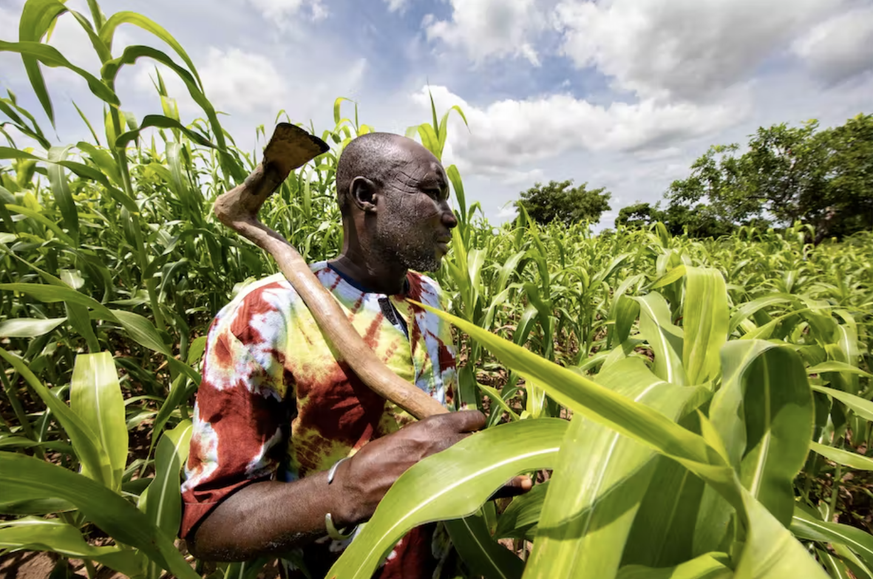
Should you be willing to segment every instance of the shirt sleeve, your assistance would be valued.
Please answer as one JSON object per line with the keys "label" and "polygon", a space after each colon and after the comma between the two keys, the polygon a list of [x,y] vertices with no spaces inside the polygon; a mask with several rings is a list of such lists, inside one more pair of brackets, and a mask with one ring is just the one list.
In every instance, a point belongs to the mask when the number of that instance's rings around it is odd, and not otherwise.
{"label": "shirt sleeve", "polygon": [[236,307],[230,315],[217,317],[208,333],[200,384],[193,414],[193,432],[185,472],[187,477],[182,486],[183,511],[180,536],[186,538],[202,519],[231,494],[252,482],[268,479],[274,475],[285,451],[290,424],[289,407],[284,395],[286,377],[274,353],[276,349],[255,332],[245,329],[253,327],[247,307]]}

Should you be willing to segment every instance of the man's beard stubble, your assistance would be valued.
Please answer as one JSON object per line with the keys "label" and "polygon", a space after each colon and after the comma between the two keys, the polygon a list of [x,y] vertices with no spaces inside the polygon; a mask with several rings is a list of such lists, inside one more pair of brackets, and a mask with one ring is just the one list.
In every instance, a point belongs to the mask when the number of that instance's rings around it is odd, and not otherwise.
{"label": "man's beard stubble", "polygon": [[435,239],[427,240],[409,229],[400,207],[392,207],[388,217],[382,227],[377,230],[373,245],[370,250],[375,258],[388,263],[396,263],[405,268],[420,272],[433,272],[439,269],[441,260],[436,251],[437,247]]}

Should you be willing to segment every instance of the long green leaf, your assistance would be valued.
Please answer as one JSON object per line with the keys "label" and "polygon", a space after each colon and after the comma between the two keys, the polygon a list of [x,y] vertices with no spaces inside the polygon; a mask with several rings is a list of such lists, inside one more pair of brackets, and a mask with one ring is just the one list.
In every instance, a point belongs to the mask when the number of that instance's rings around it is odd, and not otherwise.
{"label": "long green leaf", "polygon": [[136,577],[143,573],[143,558],[133,550],[116,547],[96,547],[87,543],[79,530],[68,524],[56,519],[50,520],[27,517],[11,521],[0,521],[0,550],[50,551],[72,558],[93,560],[130,577]]}
{"label": "long green leaf", "polygon": [[[825,577],[823,571],[775,518],[742,487],[733,470],[727,466],[724,450],[713,446],[711,442],[680,427],[661,414],[612,392],[583,377],[543,359],[464,320],[427,306],[420,306],[455,325],[486,346],[497,358],[511,369],[543,386],[555,399],[587,417],[617,430],[680,462],[715,488],[739,510],[746,525],[749,538],[740,560],[740,579],[762,576],[769,569],[787,578],[805,574],[810,577]],[[710,425],[704,431],[710,438],[719,436]]]}
{"label": "long green leaf", "polygon": [[48,158],[51,162],[48,168],[48,174],[53,196],[63,218],[63,222],[73,240],[73,247],[79,246],[79,217],[75,202],[64,172],[64,167],[57,162],[66,160],[70,146],[65,147],[51,147],[48,152]]}
{"label": "long green leaf", "polygon": [[63,428],[69,438],[84,469],[102,485],[111,486],[113,477],[109,458],[103,447],[95,443],[97,437],[93,430],[86,423],[52,392],[42,384],[22,360],[0,347],[0,356],[10,364],[25,380],[52,412]]}
{"label": "long green leaf", "polygon": [[446,521],[445,525],[450,535],[453,544],[462,558],[476,574],[482,575],[487,579],[502,579],[521,578],[524,568],[524,564],[519,557],[498,543],[492,538],[483,517],[478,515],[473,515],[461,519]]}
{"label": "long green leaf", "polygon": [[100,29],[100,37],[107,46],[112,46],[115,31],[117,27],[123,24],[131,24],[151,33],[171,47],[183,60],[198,83],[202,86],[200,79],[193,62],[183,48],[168,31],[150,19],[138,13],[126,11],[122,11],[113,14]]}
{"label": "long green leaf", "polygon": [[0,338],[8,337],[21,338],[34,338],[51,332],[61,324],[67,320],[65,318],[37,319],[29,318],[0,320]]}
{"label": "long green leaf", "polygon": [[617,575],[617,579],[731,579],[734,575],[730,568],[726,566],[726,556],[722,554],[715,555],[707,554],[676,566],[667,568],[654,568],[634,565],[623,567]]}
{"label": "long green leaf", "polygon": [[150,485],[146,511],[151,521],[168,536],[175,536],[180,527],[181,517],[180,470],[187,458],[192,431],[192,422],[187,420],[182,422],[174,429],[165,431],[158,444],[155,459],[155,479]]}
{"label": "long green leaf", "polygon": [[800,508],[795,509],[790,529],[798,538],[826,543],[833,542],[845,545],[858,555],[868,565],[873,565],[873,536],[857,528],[845,525],[823,521],[817,518]]}
{"label": "long green leaf", "polygon": [[77,356],[74,366],[70,390],[70,407],[85,424],[89,424],[98,442],[108,457],[112,473],[110,488],[116,491],[120,489],[122,475],[126,466],[128,451],[128,435],[125,417],[125,407],[112,355],[108,351],[97,354],[81,354]]}
{"label": "long green leaf", "polygon": [[70,63],[59,51],[52,47],[38,42],[26,41],[15,43],[0,41],[0,52],[14,52],[34,59],[47,66],[65,68],[77,74],[85,80],[93,94],[110,105],[120,106],[120,101],[115,93],[98,79],[86,71]]}
{"label": "long green leaf", "polygon": [[859,416],[869,421],[873,421],[873,402],[851,394],[842,391],[820,386],[813,385],[812,388],[815,392],[820,392],[840,401]]}
{"label": "long green leaf", "polygon": [[675,326],[670,320],[670,311],[667,303],[659,293],[651,293],[642,297],[634,298],[640,305],[640,332],[654,352],[654,373],[659,377],[668,382],[679,385],[686,385],[686,374],[682,364],[683,358],[683,344],[684,338],[682,329]]}
{"label": "long green leaf", "polygon": [[112,492],[99,483],[60,467],[22,455],[10,453],[0,453],[0,469],[5,474],[0,479],[0,495],[7,499],[28,500],[50,498],[60,498],[73,504],[94,524],[120,543],[139,549],[151,559],[181,579],[196,579],[200,576],[190,567],[172,541],[151,523],[147,517],[121,496]]}
{"label": "long green leaf", "polygon": [[873,460],[863,455],[824,445],[814,442],[810,442],[810,449],[831,461],[841,465],[860,470],[873,471]]}
{"label": "long green leaf", "polygon": [[727,339],[728,331],[728,315],[727,294],[724,279],[718,270],[689,267],[686,272],[686,288],[683,311],[684,342],[683,347],[683,366],[690,384],[702,384],[719,375],[720,363],[719,352]]}
{"label": "long green leaf", "polygon": [[[370,578],[381,560],[401,537],[412,528],[429,521],[460,518],[472,514],[504,483],[513,476],[525,471],[553,466],[561,440],[567,428],[567,422],[559,419],[542,419],[515,422],[494,427],[467,438],[449,448],[418,463],[403,474],[394,484],[383,499],[372,518],[326,575],[332,578]],[[475,455],[479,460],[468,460]]]}
{"label": "long green leaf", "polygon": [[[539,578],[572,576],[580,578],[603,578],[615,576],[621,561],[622,551],[639,505],[651,480],[656,453],[651,449],[581,416],[575,416],[563,442],[541,517],[534,547],[525,576]],[[614,365],[597,377],[601,385],[633,400],[656,409],[673,418],[677,417],[695,393],[695,389],[678,387],[665,382],[653,375],[639,358],[628,358]]]}

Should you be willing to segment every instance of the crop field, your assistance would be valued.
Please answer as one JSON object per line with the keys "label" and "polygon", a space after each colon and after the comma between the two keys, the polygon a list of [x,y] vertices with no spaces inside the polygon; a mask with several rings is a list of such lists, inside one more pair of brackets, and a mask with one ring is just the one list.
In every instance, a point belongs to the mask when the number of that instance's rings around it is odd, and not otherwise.
{"label": "crop field", "polygon": [[[460,351],[457,402],[487,412],[489,428],[414,466],[395,486],[330,573],[337,578],[367,578],[406,531],[423,522],[444,521],[462,560],[455,576],[619,579],[873,577],[873,357],[873,232],[811,245],[814,232],[802,224],[782,230],[741,228],[731,237],[697,239],[670,235],[663,225],[592,234],[586,225],[538,225],[524,215],[497,228],[465,196],[461,173],[450,165],[453,201],[460,223],[437,278],[447,296]],[[90,14],[71,13],[61,2],[31,0],[24,4],[19,43],[0,42],[0,50],[18,54],[49,119],[54,108],[40,67],[64,67],[83,77],[107,111],[103,119],[88,119],[91,140],[58,145],[11,93],[0,99],[0,124],[7,142],[0,149],[0,554],[8,562],[24,552],[47,551],[60,577],[73,570],[91,578],[114,572],[131,577],[257,577],[269,560],[217,565],[194,560],[179,541],[181,465],[185,462],[206,331],[213,317],[245,284],[278,271],[269,257],[222,226],[211,214],[215,197],[240,182],[257,164],[260,155],[239,149],[223,130],[188,54],[160,25],[130,11],[105,16],[93,0]],[[266,225],[282,233],[309,262],[338,254],[343,236],[333,188],[337,157],[352,137],[377,129],[359,121],[356,104],[337,98],[334,128],[313,128],[333,149],[289,177],[259,215]],[[160,75],[156,83],[162,109],[140,119],[126,113],[114,90],[119,69],[156,63],[178,76],[202,110],[202,118],[184,125]],[[88,31],[103,67],[95,72],[78,69],[42,40],[56,18],[75,18]],[[441,158],[449,117],[464,111],[433,111],[433,118],[408,132]],[[166,52],[145,45],[112,50],[114,31],[134,25],[172,48]],[[517,499],[487,500],[504,481],[521,472],[534,473],[541,484]]]}

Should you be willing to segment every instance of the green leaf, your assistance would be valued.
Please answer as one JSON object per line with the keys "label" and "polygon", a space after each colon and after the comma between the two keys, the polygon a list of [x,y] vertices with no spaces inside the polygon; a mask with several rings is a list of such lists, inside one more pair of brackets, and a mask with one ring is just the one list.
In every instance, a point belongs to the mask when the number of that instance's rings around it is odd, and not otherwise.
{"label": "green leaf", "polygon": [[79,219],[75,202],[64,172],[64,167],[57,162],[66,160],[70,146],[65,147],[51,147],[48,152],[48,158],[51,162],[48,168],[48,175],[53,196],[63,218],[64,223],[74,242],[73,247],[79,246]]}
{"label": "green leaf", "polygon": [[[19,40],[26,41],[39,42],[50,28],[54,25],[56,18],[68,10],[64,5],[56,0],[27,0],[23,7],[19,23]],[[50,121],[54,126],[54,112],[37,59],[32,56],[22,54],[22,59],[31,85]]]}
{"label": "green leaf", "polygon": [[120,489],[122,475],[126,466],[128,450],[128,433],[126,424],[124,403],[112,355],[108,351],[96,354],[79,354],[75,361],[70,390],[70,407],[81,419],[85,424],[89,424],[96,438],[108,457],[112,472],[110,488],[116,491]]}
{"label": "green leaf", "polygon": [[634,565],[623,567],[617,575],[617,579],[730,579],[734,576],[730,568],[726,566],[726,556],[722,554],[707,554],[674,567],[664,568],[653,568]]}
{"label": "green leaf", "polygon": [[[786,577],[825,577],[824,573],[798,542],[793,541],[785,529],[739,482],[732,468],[727,466],[722,449],[714,448],[707,440],[684,429],[650,408],[626,399],[567,369],[545,360],[522,348],[448,313],[420,304],[424,308],[456,326],[487,347],[502,363],[527,379],[535,380],[558,402],[583,415],[635,439],[678,461],[719,491],[739,512],[747,529],[747,540],[739,562],[739,579],[755,577],[767,569],[777,569]],[[717,436],[711,426],[703,430]]]}
{"label": "green leaf", "polygon": [[689,384],[702,384],[714,378],[719,374],[720,366],[719,351],[728,339],[728,313],[727,294],[724,279],[718,270],[689,267],[686,273],[686,289],[684,301],[683,316],[684,341],[683,348],[683,363]]}
{"label": "green leaf", "polygon": [[[640,503],[648,488],[658,456],[652,449],[592,421],[576,414],[563,441],[541,517],[533,550],[525,573],[526,578],[572,577],[597,579],[614,576],[620,565],[622,552]],[[678,387],[658,379],[639,358],[628,358],[617,363],[597,377],[601,385],[638,403],[645,404],[673,418],[678,417],[696,389]]]}
{"label": "green leaf", "polygon": [[797,299],[789,294],[770,294],[741,305],[730,319],[728,331],[732,334],[742,322],[752,315],[766,307],[773,305],[787,303],[795,303]]}
{"label": "green leaf", "polygon": [[869,421],[873,421],[873,402],[845,392],[821,386],[813,385],[812,390],[820,392],[840,401],[859,416]]}
{"label": "green leaf", "polygon": [[838,464],[855,469],[869,471],[873,471],[873,460],[863,455],[824,445],[814,442],[810,442],[810,449],[824,457]]}
{"label": "green leaf", "polygon": [[0,291],[12,291],[24,293],[33,297],[38,300],[46,303],[69,302],[87,307],[94,310],[104,319],[114,319],[114,315],[105,306],[86,295],[70,288],[51,285],[20,283],[12,283],[10,284],[0,284]]}
{"label": "green leaf", "polygon": [[790,528],[791,532],[800,539],[810,540],[825,543],[840,543],[847,546],[855,553],[868,565],[873,564],[873,536],[859,529],[846,525],[822,521],[800,508],[795,508]]}
{"label": "green leaf", "polygon": [[835,361],[828,361],[814,366],[807,369],[807,374],[819,374],[831,372],[837,372],[855,374],[869,378],[873,378],[873,375],[854,366],[843,362]]}
{"label": "green leaf", "polygon": [[686,385],[686,375],[682,364],[683,360],[683,330],[672,324],[668,304],[660,294],[654,292],[645,296],[634,298],[640,305],[640,333],[654,351],[654,373],[665,381],[678,385]]}
{"label": "green leaf", "polygon": [[62,241],[69,246],[77,246],[76,242],[58,227],[58,225],[39,212],[29,208],[10,204],[5,206],[7,210],[12,211],[33,219],[49,229]]}
{"label": "green leaf", "polygon": [[[19,373],[53,413],[69,438],[84,469],[102,485],[111,486],[113,479],[109,458],[102,446],[94,442],[97,438],[96,434],[86,423],[52,392],[41,383],[27,366],[23,360],[0,348],[0,356],[10,364]],[[44,498],[57,498],[51,495]]]}
{"label": "green leaf", "polygon": [[462,180],[459,172],[456,166],[453,164],[448,167],[446,171],[450,181],[457,200],[461,217],[461,222],[465,224],[467,223],[467,212],[465,194]]}
{"label": "green leaf", "polygon": [[201,82],[193,62],[182,47],[171,34],[162,27],[150,19],[138,13],[123,11],[114,13],[100,28],[100,37],[107,46],[112,47],[115,29],[122,24],[131,24],[151,33],[171,47],[182,59],[199,84]]}
{"label": "green leaf", "polygon": [[[724,358],[757,355],[755,359],[741,378],[744,383],[744,398],[743,405],[747,440],[741,467],[741,479],[750,492],[781,522],[787,526],[791,519],[794,502],[793,480],[804,464],[813,430],[814,411],[811,393],[799,355],[787,348],[762,349],[758,355],[755,348],[748,348],[745,341],[735,349],[725,346]],[[725,379],[726,384],[740,377],[735,374]]]}
{"label": "green leaf", "polygon": [[536,532],[542,509],[550,483],[549,480],[535,486],[532,490],[515,498],[498,519],[495,535],[496,538],[526,538],[532,541]]}
{"label": "green leaf", "polygon": [[[814,413],[811,393],[799,356],[788,348],[768,342],[739,340],[728,342],[722,349],[722,388],[714,395],[710,410],[710,421],[724,442],[728,458],[753,496],[763,503],[784,526],[790,521],[794,502],[793,479],[804,463],[812,433]],[[725,534],[729,530],[732,508],[708,488],[704,493],[698,517],[698,536],[695,541],[696,552],[708,551],[724,547]]]}
{"label": "green leaf", "polygon": [[[372,518],[326,575],[332,578],[370,578],[380,562],[401,537],[412,528],[429,521],[460,518],[471,515],[503,484],[513,476],[525,471],[551,467],[568,424],[558,418],[520,421],[493,427],[462,440],[446,450],[425,459],[406,471],[394,484],[382,500]],[[479,460],[469,460],[474,455]]]}
{"label": "green leaf", "polygon": [[672,284],[686,275],[686,265],[679,265],[668,272],[660,278],[647,289],[652,290],[658,289]]}
{"label": "green leaf", "polygon": [[172,541],[151,523],[149,519],[125,499],[109,490],[100,483],[57,466],[24,455],[0,452],[0,470],[5,474],[0,479],[0,495],[6,499],[27,500],[57,498],[73,503],[86,518],[118,542],[139,549],[152,560],[181,579],[196,579],[200,576],[190,567]]}
{"label": "green leaf", "polygon": [[96,547],[87,543],[79,530],[68,524],[56,519],[49,520],[27,517],[22,519],[7,521],[0,521],[0,549],[12,551],[22,550],[33,551],[50,551],[70,558],[87,559],[95,561],[128,576],[142,575],[144,559],[133,550],[116,547]]}
{"label": "green leaf", "polygon": [[172,430],[165,431],[158,444],[155,459],[155,477],[149,488],[149,494],[146,511],[151,521],[168,536],[175,536],[180,528],[182,512],[182,503],[180,491],[180,469],[187,459],[192,431],[192,421],[185,420]]}
{"label": "green leaf", "polygon": [[483,517],[478,515],[474,515],[460,519],[447,521],[445,524],[454,545],[461,557],[470,567],[473,572],[488,579],[505,579],[516,578],[520,579],[524,570],[524,564],[520,558],[498,543],[492,538]]}
{"label": "green leaf", "polygon": [[[14,52],[35,59],[47,66],[65,68],[82,77],[87,83],[92,93],[103,101],[111,105],[120,106],[120,101],[115,93],[98,79],[86,71],[72,64],[56,49],[40,42],[26,41],[15,43],[0,41],[0,52]],[[51,118],[50,105],[46,111]]]}
{"label": "green leaf", "polygon": [[139,138],[141,132],[149,128],[161,128],[179,130],[187,136],[193,141],[202,146],[214,149],[218,148],[204,136],[186,127],[176,120],[162,115],[151,114],[144,117],[139,127],[133,130],[124,133],[116,137],[115,146],[121,148],[126,147],[130,142]]}
{"label": "green leaf", "polygon": [[66,318],[34,319],[32,318],[20,318],[0,321],[0,338],[34,338],[51,332],[61,324],[66,321]]}

